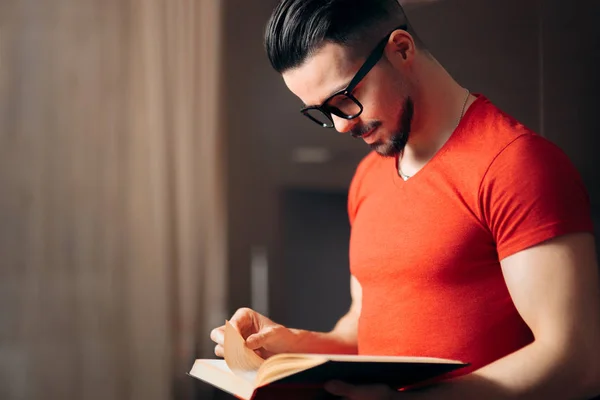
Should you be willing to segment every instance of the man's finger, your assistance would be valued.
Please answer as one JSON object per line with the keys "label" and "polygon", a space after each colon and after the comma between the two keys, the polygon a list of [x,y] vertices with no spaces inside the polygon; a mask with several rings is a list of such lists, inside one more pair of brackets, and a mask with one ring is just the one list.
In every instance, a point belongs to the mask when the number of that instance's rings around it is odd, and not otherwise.
{"label": "man's finger", "polygon": [[332,394],[341,397],[353,398],[352,396],[355,390],[355,386],[339,381],[332,381],[325,384],[325,389]]}
{"label": "man's finger", "polygon": [[211,340],[218,344],[222,345],[224,341],[224,326],[213,329],[210,334],[210,336]]}
{"label": "man's finger", "polygon": [[351,400],[393,400],[395,392],[388,387],[383,385],[377,385],[357,386],[338,381],[333,381],[326,383],[325,388],[330,393],[343,398]]}
{"label": "man's finger", "polygon": [[219,357],[224,357],[224,349],[222,345],[216,345],[214,351],[215,355]]}
{"label": "man's finger", "polygon": [[268,338],[273,332],[273,328],[266,328],[261,331],[255,334],[250,335],[246,340],[246,344],[250,349],[255,350],[263,347],[265,343]]}
{"label": "man's finger", "polygon": [[253,313],[251,309],[245,308],[241,308],[236,311],[229,321],[234,328],[246,339],[249,335],[253,333]]}

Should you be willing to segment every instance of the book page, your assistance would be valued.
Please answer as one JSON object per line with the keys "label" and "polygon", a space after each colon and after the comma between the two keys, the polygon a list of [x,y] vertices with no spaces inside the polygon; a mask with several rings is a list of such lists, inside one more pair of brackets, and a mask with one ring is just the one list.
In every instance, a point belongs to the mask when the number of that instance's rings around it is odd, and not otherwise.
{"label": "book page", "polygon": [[379,356],[357,355],[329,354],[319,354],[318,357],[325,357],[329,360],[333,361],[350,362],[386,362],[395,363],[402,362],[406,363],[449,364],[463,364],[463,362],[456,360],[429,357],[407,356]]}
{"label": "book page", "polygon": [[206,364],[211,366],[216,369],[230,374],[233,374],[231,370],[229,368],[224,360],[214,359],[203,359],[202,362]]}
{"label": "book page", "polygon": [[225,325],[224,342],[224,357],[228,367],[235,375],[252,382],[256,382],[256,375],[259,368],[265,361],[253,351],[246,346],[244,338],[240,334],[227,320]]}
{"label": "book page", "polygon": [[200,359],[196,360],[189,375],[206,382],[241,399],[251,399],[254,389],[254,383],[232,373],[224,360],[214,359]]}
{"label": "book page", "polygon": [[267,359],[259,371],[257,377],[257,383],[260,385],[273,382],[298,372],[316,367],[328,361],[327,358],[321,357],[317,355],[289,354],[280,354]]}
{"label": "book page", "polygon": [[410,364],[426,364],[431,365],[435,364],[448,365],[454,364],[459,365],[465,365],[459,361],[427,357],[395,356],[376,356],[354,355],[322,354],[279,354],[271,357],[264,362],[259,371],[257,377],[257,384],[261,385],[279,380],[302,371],[314,368],[329,361],[347,363],[359,363],[363,364],[367,363]]}

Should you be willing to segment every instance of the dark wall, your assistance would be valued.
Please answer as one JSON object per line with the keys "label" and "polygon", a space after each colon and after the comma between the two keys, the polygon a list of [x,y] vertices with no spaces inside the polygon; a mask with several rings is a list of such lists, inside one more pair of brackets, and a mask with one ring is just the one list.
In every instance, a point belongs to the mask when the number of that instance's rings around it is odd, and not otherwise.
{"label": "dark wall", "polygon": [[409,15],[412,23],[429,50],[457,81],[474,92],[482,93],[489,98],[497,105],[533,129],[540,130],[540,77],[539,36],[540,28],[539,1],[526,0],[481,1],[473,0],[442,0],[432,5],[414,9]]}
{"label": "dark wall", "polygon": [[541,9],[543,40],[543,134],[564,149],[574,162],[583,176],[590,191],[595,205],[595,213],[600,215],[600,165],[598,154],[600,147],[598,139],[600,132],[600,119],[598,118],[600,106],[600,12],[600,2],[592,0],[579,0],[571,1],[545,0]]}
{"label": "dark wall", "polygon": [[351,303],[349,289],[350,278],[347,245],[350,233],[349,221],[346,210],[346,193],[341,191],[307,190],[289,189],[283,191],[281,197],[281,213],[280,222],[282,226],[281,245],[282,252],[283,278],[276,284],[283,287],[278,297],[281,301],[279,305],[271,310],[274,318],[284,325],[319,331],[328,331],[332,329],[336,321],[347,312]]}

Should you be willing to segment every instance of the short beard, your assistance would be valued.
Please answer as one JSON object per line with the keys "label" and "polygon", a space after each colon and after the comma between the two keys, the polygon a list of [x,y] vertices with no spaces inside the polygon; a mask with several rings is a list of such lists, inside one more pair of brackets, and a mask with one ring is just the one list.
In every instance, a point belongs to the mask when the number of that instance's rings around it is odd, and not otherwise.
{"label": "short beard", "polygon": [[399,126],[399,131],[391,137],[391,139],[385,142],[378,141],[370,145],[371,149],[383,157],[395,157],[402,153],[408,141],[410,133],[414,110],[413,107],[413,102],[411,98],[407,97],[400,117]]}

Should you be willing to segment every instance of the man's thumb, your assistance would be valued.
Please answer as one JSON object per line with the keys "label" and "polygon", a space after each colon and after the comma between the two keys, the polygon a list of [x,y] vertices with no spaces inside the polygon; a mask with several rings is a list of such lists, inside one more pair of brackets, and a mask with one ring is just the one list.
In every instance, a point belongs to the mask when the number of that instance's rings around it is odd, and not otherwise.
{"label": "man's thumb", "polygon": [[270,330],[266,330],[250,335],[246,340],[246,344],[250,349],[255,350],[259,349],[259,348],[263,347],[269,335]]}

